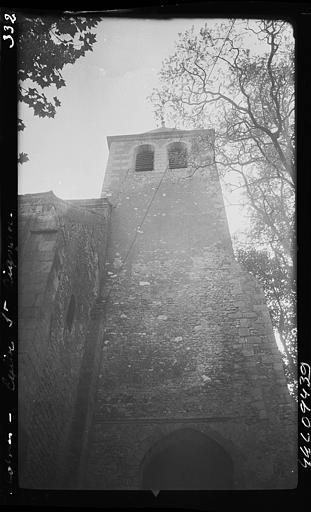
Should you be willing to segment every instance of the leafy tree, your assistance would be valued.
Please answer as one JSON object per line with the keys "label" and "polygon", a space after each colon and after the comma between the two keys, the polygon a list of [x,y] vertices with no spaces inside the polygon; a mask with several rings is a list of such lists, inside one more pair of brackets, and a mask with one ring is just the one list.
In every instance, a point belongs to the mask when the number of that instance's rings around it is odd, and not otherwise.
{"label": "leafy tree", "polygon": [[[33,111],[35,116],[54,118],[57,109],[62,104],[57,96],[52,93],[48,97],[43,90],[51,91],[54,85],[57,90],[66,85],[62,72],[65,65],[75,63],[77,59],[84,56],[87,52],[92,50],[97,36],[91,31],[99,24],[97,19],[66,16],[55,18],[46,16],[42,17],[35,17],[25,16],[19,18],[19,38],[18,45],[19,49],[18,66],[18,100],[27,104]],[[24,163],[29,157],[24,153],[19,155],[19,162]],[[19,118],[18,123],[18,130],[24,130],[25,126],[24,122]]]}
{"label": "leafy tree", "polygon": [[284,350],[284,354],[285,371],[287,375],[288,381],[293,391],[297,388],[296,375],[297,353],[295,339],[296,341],[296,318],[295,303],[296,299],[295,288],[296,286],[295,277],[291,272],[289,275],[287,265],[282,264],[277,256],[272,254],[266,250],[259,250],[249,246],[241,246],[236,249],[236,257],[243,267],[257,278],[263,289],[269,310],[272,323],[274,330],[279,337]]}
{"label": "leafy tree", "polygon": [[[172,121],[176,125],[192,128],[212,126],[216,129],[215,151],[218,168],[229,184],[234,174],[232,188],[243,188],[249,205],[280,245],[287,258],[291,261],[292,243],[287,234],[292,231],[295,178],[294,147],[294,55],[293,40],[290,27],[286,22],[265,20],[261,21],[238,20],[233,22],[229,20],[210,29],[206,25],[197,32],[193,28],[179,35],[175,53],[164,61],[160,74],[161,86],[153,91],[150,97],[155,109],[156,118]],[[286,208],[288,202],[289,208],[284,221],[289,225],[285,236],[281,226],[277,231],[272,213]],[[281,194],[282,201],[277,200]]]}
{"label": "leafy tree", "polygon": [[[295,155],[294,110],[295,106],[294,61],[294,41],[291,26],[282,20],[226,20],[212,25],[207,23],[198,30],[192,28],[179,35],[174,53],[163,61],[159,77],[161,86],[154,90],[149,98],[153,105],[157,121],[173,123],[176,127],[191,128],[204,128],[213,127],[215,131],[215,160],[224,184],[232,192],[239,193],[239,200],[249,218],[248,240],[257,250],[250,248],[248,244],[237,252],[239,259],[260,281],[265,291],[273,322],[284,344],[287,367],[295,361],[295,295],[293,265],[295,222]],[[195,164],[195,155],[193,161],[194,173],[199,166]]]}

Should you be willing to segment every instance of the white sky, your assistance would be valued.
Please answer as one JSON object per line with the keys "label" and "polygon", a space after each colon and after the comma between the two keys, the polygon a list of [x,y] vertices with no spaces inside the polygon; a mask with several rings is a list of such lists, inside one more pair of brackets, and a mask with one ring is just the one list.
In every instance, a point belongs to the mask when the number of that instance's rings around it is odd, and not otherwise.
{"label": "white sky", "polygon": [[[194,25],[202,26],[208,20],[202,19],[143,20],[112,18],[101,21],[97,29],[97,40],[91,52],[63,69],[63,75],[67,83],[66,87],[53,91],[51,95],[57,95],[62,103],[54,119],[34,117],[33,111],[23,104],[18,115],[25,121],[26,129],[20,133],[19,150],[28,154],[30,160],[19,167],[19,194],[53,191],[56,196],[64,199],[99,198],[108,156],[106,137],[110,135],[140,133],[156,128],[151,105],[146,98],[158,84],[157,75],[163,59],[172,53],[178,34]],[[231,233],[240,228],[243,221],[239,217],[237,207],[230,207],[227,211]],[[211,25],[218,20],[210,20]]]}

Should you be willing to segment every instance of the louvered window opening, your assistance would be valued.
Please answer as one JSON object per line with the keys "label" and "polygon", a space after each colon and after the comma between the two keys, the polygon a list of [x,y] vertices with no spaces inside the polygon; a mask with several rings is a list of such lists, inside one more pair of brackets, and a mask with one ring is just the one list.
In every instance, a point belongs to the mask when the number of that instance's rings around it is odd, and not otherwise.
{"label": "louvered window opening", "polygon": [[154,152],[152,146],[146,145],[140,147],[137,154],[136,159],[135,171],[137,172],[152,171],[154,167]]}
{"label": "louvered window opening", "polygon": [[171,145],[168,150],[169,166],[170,169],[185,168],[187,167],[187,151],[186,147],[182,144],[181,143],[177,143]]}

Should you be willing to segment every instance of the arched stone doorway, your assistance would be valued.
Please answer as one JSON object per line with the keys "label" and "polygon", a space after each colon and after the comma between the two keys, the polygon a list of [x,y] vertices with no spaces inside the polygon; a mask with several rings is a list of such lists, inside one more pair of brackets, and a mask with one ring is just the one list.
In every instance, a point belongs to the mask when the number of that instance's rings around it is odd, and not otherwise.
{"label": "arched stone doorway", "polygon": [[233,489],[233,464],[230,455],[216,442],[206,435],[194,429],[181,429],[170,434],[160,441],[149,451],[144,460],[143,466],[142,483],[143,489],[154,490],[206,490]]}

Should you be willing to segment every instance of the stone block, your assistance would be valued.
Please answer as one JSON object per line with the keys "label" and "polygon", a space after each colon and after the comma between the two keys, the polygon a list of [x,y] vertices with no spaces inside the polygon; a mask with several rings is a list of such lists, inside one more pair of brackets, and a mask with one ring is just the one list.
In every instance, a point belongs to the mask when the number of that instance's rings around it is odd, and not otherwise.
{"label": "stone block", "polygon": [[241,318],[240,321],[240,325],[242,328],[247,327],[248,327],[249,323],[248,319],[244,318]]}
{"label": "stone block", "polygon": [[54,241],[49,241],[43,240],[39,242],[39,251],[51,251],[55,246],[56,242]]}
{"label": "stone block", "polygon": [[243,313],[243,318],[257,318],[258,315],[254,312],[247,312]]}
{"label": "stone block", "polygon": [[250,336],[249,335],[250,333],[248,328],[240,328],[239,331],[239,336],[244,337]]}

